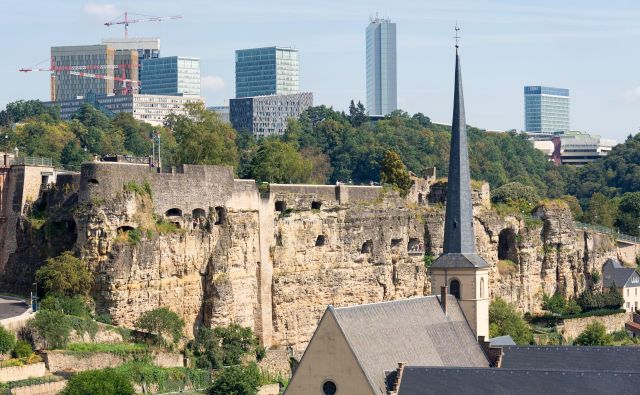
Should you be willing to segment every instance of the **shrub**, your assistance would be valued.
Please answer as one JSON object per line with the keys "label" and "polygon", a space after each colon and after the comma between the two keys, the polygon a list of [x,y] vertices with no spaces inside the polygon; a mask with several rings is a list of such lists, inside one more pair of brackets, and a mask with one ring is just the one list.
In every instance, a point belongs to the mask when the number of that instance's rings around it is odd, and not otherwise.
{"label": "shrub", "polygon": [[247,354],[256,352],[256,348],[258,345],[258,341],[251,329],[247,327],[243,327],[235,323],[233,323],[225,327],[218,327],[214,329],[214,333],[221,341],[221,345],[223,356],[223,361],[224,365],[236,365],[242,363],[242,357]]}
{"label": "shrub", "polygon": [[530,328],[513,306],[509,304],[501,298],[496,298],[491,304],[489,310],[490,333],[490,337],[509,335],[517,344],[522,345],[530,344],[533,340],[533,336]]}
{"label": "shrub", "polygon": [[62,312],[60,313],[81,317],[90,317],[90,312],[87,306],[86,299],[80,296],[68,297],[63,296],[59,297],[51,296],[47,296],[41,301],[40,308],[42,310],[48,310]]}
{"label": "shrub", "polygon": [[108,313],[104,313],[96,316],[95,320],[98,322],[99,322],[110,325],[112,324],[112,318],[110,314]]}
{"label": "shrub", "polygon": [[9,353],[14,347],[16,343],[16,339],[14,335],[3,327],[0,325],[0,353],[3,354]]}
{"label": "shrub", "polygon": [[129,231],[128,232],[128,241],[130,245],[134,246],[139,244],[142,238],[142,233],[140,229],[141,228],[136,228]]}
{"label": "shrub", "polygon": [[135,393],[132,385],[125,375],[117,372],[113,369],[105,369],[101,370],[97,370],[81,372],[71,377],[62,395],[84,395],[88,394],[97,395],[134,395]]}
{"label": "shrub", "polygon": [[260,373],[256,364],[252,363],[247,366],[234,366],[223,369],[219,376],[214,381],[212,386],[209,391],[209,395],[255,395],[260,381]]}
{"label": "shrub", "polygon": [[46,264],[36,271],[36,279],[42,286],[47,294],[58,296],[63,296],[88,295],[93,283],[93,278],[86,265],[83,261],[75,257],[71,252],[67,251],[57,257],[47,260]]}
{"label": "shrub", "polygon": [[44,339],[45,344],[45,348],[60,348],[66,345],[71,330],[71,326],[65,315],[60,312],[47,310],[41,310],[36,314],[35,318],[31,319],[28,324],[31,327]]}
{"label": "shrub", "polygon": [[595,270],[591,273],[591,278],[593,283],[595,284],[599,283],[599,282],[601,278],[601,273]]}
{"label": "shrub", "polygon": [[159,340],[165,336],[171,336],[174,342],[178,341],[182,335],[182,331],[184,326],[184,321],[175,313],[165,307],[164,307],[151,310],[144,313],[139,317],[135,324],[136,328],[149,333],[157,335]]}
{"label": "shrub", "polygon": [[507,183],[496,189],[493,193],[492,199],[494,203],[504,203],[509,205],[513,205],[527,207],[530,213],[532,206],[537,204],[540,200],[540,197],[535,188],[516,182],[510,182],[512,183]]}
{"label": "shrub", "polygon": [[15,345],[12,352],[12,357],[15,358],[26,358],[33,354],[33,350],[31,344],[28,342],[24,340],[18,340]]}
{"label": "shrub", "polygon": [[594,292],[590,290],[584,291],[578,299],[577,301],[584,311],[603,309],[612,309],[612,310],[620,308],[624,303],[624,297],[616,286],[613,283],[607,292]]}
{"label": "shrub", "polygon": [[602,323],[595,321],[588,325],[584,331],[574,340],[574,345],[593,346],[606,346],[612,344],[612,338],[606,332],[606,328]]}

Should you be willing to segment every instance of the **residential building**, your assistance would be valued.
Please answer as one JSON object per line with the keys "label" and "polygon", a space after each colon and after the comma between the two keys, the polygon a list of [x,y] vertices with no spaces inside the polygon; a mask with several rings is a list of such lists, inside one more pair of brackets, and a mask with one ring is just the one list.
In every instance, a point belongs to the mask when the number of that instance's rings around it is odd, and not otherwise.
{"label": "residential building", "polygon": [[259,96],[255,97],[238,98],[230,100],[230,121],[234,128],[239,131],[247,131],[252,133],[257,137],[263,137],[276,134],[283,134],[286,129],[289,118],[296,118],[306,109],[313,106],[313,94],[308,92],[286,95]]}
{"label": "residential building", "polygon": [[577,131],[563,133],[556,133],[552,135],[546,134],[540,138],[536,133],[530,133],[533,138],[534,147],[544,152],[547,157],[557,165],[565,164],[576,166],[581,166],[599,159],[608,155],[616,144],[615,140],[601,138],[601,136]]}
{"label": "residential building", "polygon": [[179,115],[185,115],[186,111],[184,107],[185,103],[198,101],[204,103],[204,98],[196,96],[179,96],[159,95],[132,94],[128,95],[88,95],[83,98],[65,101],[49,102],[42,103],[48,106],[56,105],[60,107],[60,117],[64,120],[68,120],[86,103],[90,104],[102,111],[109,116],[114,116],[119,113],[128,113],[132,114],[134,119],[147,122],[153,125],[162,125],[166,116],[172,113]]}
{"label": "residential building", "polygon": [[371,20],[366,30],[366,66],[367,100],[367,109],[370,115],[387,115],[397,109],[397,62],[396,39],[396,24],[387,19],[382,19],[377,17]]}
{"label": "residential building", "polygon": [[227,104],[222,106],[215,106],[207,107],[207,110],[215,112],[220,118],[222,120],[226,122],[230,122],[230,108]]}
{"label": "residential building", "polygon": [[267,47],[261,48],[236,50],[235,55],[236,98],[272,95],[287,95],[299,93],[299,62],[297,49],[285,47]]}
{"label": "residential building", "polygon": [[193,96],[200,96],[201,83],[200,66],[200,58],[172,56],[159,58],[143,59],[141,62],[141,94],[184,96],[188,95]]}
{"label": "residential building", "polygon": [[603,266],[602,272],[603,278],[602,284],[603,288],[603,291],[605,291],[614,285],[619,289],[623,296],[625,301],[623,308],[629,312],[634,312],[640,308],[640,275],[636,272],[634,268],[628,268],[621,265],[617,260],[609,259]]}
{"label": "residential building", "polygon": [[[51,101],[58,101],[72,100],[91,92],[101,95],[138,93],[138,83],[115,81],[114,77],[138,81],[138,50],[119,50],[109,45],[89,45],[87,46],[67,46],[51,47],[51,66],[57,70],[52,71],[51,84]],[[95,76],[81,76],[84,72]]]}
{"label": "residential building", "polygon": [[525,127],[525,132],[543,133],[566,132],[570,130],[570,98],[568,89],[540,86],[524,86],[524,95]]}

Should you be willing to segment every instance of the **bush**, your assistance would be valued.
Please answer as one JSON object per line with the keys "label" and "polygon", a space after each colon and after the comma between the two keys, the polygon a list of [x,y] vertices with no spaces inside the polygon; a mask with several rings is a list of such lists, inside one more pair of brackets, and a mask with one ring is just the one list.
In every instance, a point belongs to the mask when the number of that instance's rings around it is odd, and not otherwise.
{"label": "bush", "polygon": [[584,311],[587,311],[601,309],[609,309],[614,310],[620,308],[624,303],[624,298],[622,294],[616,286],[613,283],[608,292],[594,292],[590,290],[584,291],[577,301]]}
{"label": "bush", "polygon": [[574,341],[574,345],[593,346],[606,346],[612,344],[612,338],[606,332],[605,326],[601,323],[596,321],[589,324],[586,328]]}
{"label": "bush", "polygon": [[558,292],[551,297],[543,293],[543,300],[542,309],[551,312],[552,314],[561,316],[566,315],[577,314],[581,312],[582,310],[579,304],[573,299],[566,301]]}
{"label": "bush", "polygon": [[51,296],[47,296],[40,302],[40,309],[60,312],[67,315],[71,315],[81,317],[90,317],[90,312],[87,306],[86,299],[81,296],[68,297],[64,296],[59,297]]}
{"label": "bush", "polygon": [[72,376],[61,395],[84,395],[88,394],[97,395],[134,395],[135,393],[132,385],[125,375],[117,372],[113,369],[105,369],[101,370],[85,371]]}
{"label": "bush", "polygon": [[235,323],[225,327],[218,327],[213,330],[206,328],[202,328],[194,340],[189,343],[189,347],[195,358],[196,366],[200,368],[211,369],[218,369],[224,366],[237,365],[241,363],[245,355],[254,354],[257,360],[261,360],[266,355],[266,350],[258,345],[258,340],[255,336],[250,328],[243,327]]}
{"label": "bush", "polygon": [[35,318],[31,319],[28,324],[31,327],[36,330],[39,336],[43,338],[45,343],[45,348],[60,348],[65,346],[68,340],[69,334],[71,330],[71,326],[66,316],[61,312],[46,310],[41,310],[36,314]]}
{"label": "bush", "polygon": [[247,366],[234,366],[223,369],[219,376],[215,379],[212,386],[209,391],[209,395],[256,395],[260,380],[260,373],[256,364],[252,363]]}
{"label": "bush", "polygon": [[88,295],[93,283],[93,278],[86,265],[83,261],[75,257],[71,252],[67,251],[57,257],[47,260],[47,263],[36,271],[36,281],[41,284],[47,294],[58,296],[65,296]]}
{"label": "bush", "polygon": [[599,272],[595,270],[591,273],[591,278],[593,283],[596,284],[600,282],[601,276],[600,272]]}
{"label": "bush", "polygon": [[533,340],[533,336],[530,328],[513,306],[509,304],[501,298],[496,298],[491,304],[489,310],[490,333],[490,337],[509,335],[517,344],[522,345],[530,344]]}
{"label": "bush", "polygon": [[112,318],[110,314],[108,313],[104,313],[96,316],[95,320],[98,322],[99,322],[110,325],[112,324]]}
{"label": "bush", "polygon": [[174,342],[178,341],[182,335],[182,331],[184,327],[184,322],[177,314],[165,307],[164,307],[151,310],[144,313],[139,317],[135,324],[136,328],[142,331],[157,335],[159,340],[166,336],[170,336]]}
{"label": "bush", "polygon": [[0,325],[0,354],[5,354],[10,352],[14,347],[16,343],[16,339],[14,335],[3,327]]}
{"label": "bush", "polygon": [[528,212],[540,201],[540,197],[535,188],[533,187],[516,182],[510,182],[512,183],[507,183],[496,189],[493,193],[492,199],[494,203],[504,203],[510,205],[514,205],[528,207]]}
{"label": "bush", "polygon": [[15,358],[26,358],[33,354],[33,350],[31,344],[28,342],[24,340],[18,340],[15,345],[12,352],[12,357]]}

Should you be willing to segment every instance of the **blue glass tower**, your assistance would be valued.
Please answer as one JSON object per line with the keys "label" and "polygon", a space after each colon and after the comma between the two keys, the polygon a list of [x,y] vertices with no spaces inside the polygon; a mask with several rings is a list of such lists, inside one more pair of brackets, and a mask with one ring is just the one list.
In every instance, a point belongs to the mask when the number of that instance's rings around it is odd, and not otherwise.
{"label": "blue glass tower", "polygon": [[397,68],[396,64],[397,60],[396,49],[396,24],[387,19],[376,18],[371,21],[366,30],[366,70],[367,92],[367,109],[370,115],[387,115],[397,109]]}
{"label": "blue glass tower", "polygon": [[286,95],[299,93],[299,62],[297,49],[280,47],[268,47],[251,49],[237,50],[235,67],[236,81],[236,98],[272,95]]}
{"label": "blue glass tower", "polygon": [[141,63],[141,93],[146,94],[168,95],[191,96],[200,96],[200,60],[197,58],[172,56],[152,59],[143,59]]}
{"label": "blue glass tower", "polygon": [[566,132],[570,130],[570,98],[568,89],[539,86],[524,86],[525,116],[525,131],[543,133]]}

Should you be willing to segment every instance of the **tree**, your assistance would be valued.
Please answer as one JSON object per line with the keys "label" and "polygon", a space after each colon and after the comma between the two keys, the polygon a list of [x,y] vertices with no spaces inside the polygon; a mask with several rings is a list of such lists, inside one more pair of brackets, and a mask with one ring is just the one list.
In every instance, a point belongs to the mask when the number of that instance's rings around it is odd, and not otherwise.
{"label": "tree", "polygon": [[24,340],[18,340],[15,345],[12,351],[12,357],[17,358],[26,358],[33,354],[33,349],[30,343]]}
{"label": "tree", "polygon": [[603,226],[612,228],[614,224],[617,215],[618,209],[616,202],[608,198],[603,194],[599,192],[595,192],[592,196],[588,204],[588,210],[585,214],[586,219],[589,223],[602,225]]}
{"label": "tree", "polygon": [[14,335],[3,327],[0,325],[0,354],[6,354],[11,351],[14,347],[16,343],[16,339]]}
{"label": "tree", "polygon": [[579,202],[575,196],[567,195],[563,195],[560,199],[564,201],[568,205],[574,219],[574,220],[581,221],[583,216],[583,212],[582,207],[581,207]]}
{"label": "tree", "polygon": [[432,124],[430,118],[426,116],[423,113],[419,112],[412,116],[412,119],[416,120],[421,127],[425,128],[429,128]]}
{"label": "tree", "polygon": [[69,380],[61,395],[84,395],[88,394],[97,395],[134,395],[135,392],[131,383],[124,375],[119,373],[112,369],[108,369],[85,371],[72,376]]}
{"label": "tree", "polygon": [[584,331],[574,340],[574,345],[591,346],[605,346],[612,345],[612,341],[611,337],[606,332],[606,328],[602,323],[598,321],[594,321],[586,327]]}
{"label": "tree", "polygon": [[32,118],[36,118],[42,115],[48,116],[50,120],[54,121],[59,119],[59,106],[54,106],[48,107],[38,100],[20,100],[6,104],[6,109],[2,111],[2,119],[1,126],[8,126],[13,122],[20,122],[26,119]]}
{"label": "tree", "polygon": [[78,167],[85,161],[90,160],[90,155],[81,148],[79,142],[76,140],[70,140],[64,147],[61,154],[60,162],[64,165]]}
{"label": "tree", "polygon": [[523,202],[532,208],[540,201],[540,197],[535,188],[518,182],[512,182],[503,185],[494,191],[492,195],[492,199],[494,203],[517,204]]}
{"label": "tree", "polygon": [[406,196],[413,184],[408,171],[397,153],[393,151],[387,151],[382,162],[381,167],[380,179],[382,183],[391,184],[400,189],[402,196]]}
{"label": "tree", "polygon": [[146,332],[156,335],[158,339],[162,339],[166,336],[170,336],[173,341],[176,342],[181,338],[184,326],[184,322],[177,314],[165,307],[162,307],[144,312],[138,319],[135,324],[135,327],[140,330]]}
{"label": "tree", "polygon": [[533,342],[533,338],[532,331],[519,313],[515,310],[516,309],[501,298],[497,298],[491,302],[489,310],[490,333],[490,337],[494,337],[508,335],[519,345],[526,345]]}
{"label": "tree", "polygon": [[89,271],[86,264],[82,260],[77,258],[70,252],[67,251],[57,257],[48,259],[45,265],[40,268],[36,271],[36,280],[44,289],[46,293],[56,296],[73,296],[78,295],[87,296],[93,284],[93,276]]}
{"label": "tree", "polygon": [[364,105],[359,101],[356,107],[355,103],[354,105],[354,100],[351,100],[349,107],[349,121],[353,127],[358,127],[365,123],[368,119]]}
{"label": "tree", "polygon": [[45,348],[59,348],[66,345],[71,328],[70,323],[66,316],[62,312],[47,310],[40,310],[35,317],[28,322],[28,326],[34,329],[44,340]]}
{"label": "tree", "polygon": [[209,395],[256,395],[260,378],[260,374],[257,366],[255,363],[251,363],[247,366],[233,366],[223,369],[219,376],[214,381],[212,386],[209,391]]}
{"label": "tree", "polygon": [[206,110],[203,103],[199,102],[185,104],[187,115],[170,114],[165,121],[165,126],[172,130],[177,144],[176,153],[176,162],[186,164],[213,165],[225,165],[238,167],[238,154],[235,142],[236,133],[229,123],[223,121],[214,113]]}
{"label": "tree", "polygon": [[215,335],[222,341],[220,342],[223,355],[223,363],[226,365],[235,365],[240,364],[244,355],[252,353],[255,353],[258,344],[258,340],[255,336],[250,328],[241,326],[235,323],[233,323],[226,327],[216,327],[214,330]]}
{"label": "tree", "polygon": [[555,293],[551,298],[545,292],[543,295],[543,300],[542,309],[549,311],[554,314],[561,315],[565,313],[566,303],[563,297],[559,293]]}
{"label": "tree", "polygon": [[223,362],[224,358],[222,349],[220,345],[220,340],[211,328],[202,327],[198,332],[194,340],[188,343],[188,347],[194,355],[195,363],[196,367],[204,369],[219,369],[225,366]]}
{"label": "tree", "polygon": [[50,295],[41,300],[39,308],[42,310],[47,310],[60,312],[66,315],[70,315],[87,318],[90,318],[90,312],[88,307],[86,298],[82,296],[76,296],[72,297],[58,296],[58,297]]}
{"label": "tree", "polygon": [[640,192],[628,192],[623,194],[620,200],[619,209],[616,220],[616,226],[623,232],[628,234],[637,236],[640,235]]}
{"label": "tree", "polygon": [[312,163],[301,155],[291,143],[286,143],[277,138],[265,138],[259,142],[257,151],[251,163],[251,176],[256,180],[260,182],[285,183],[302,183],[307,181],[311,174],[312,167]]}

